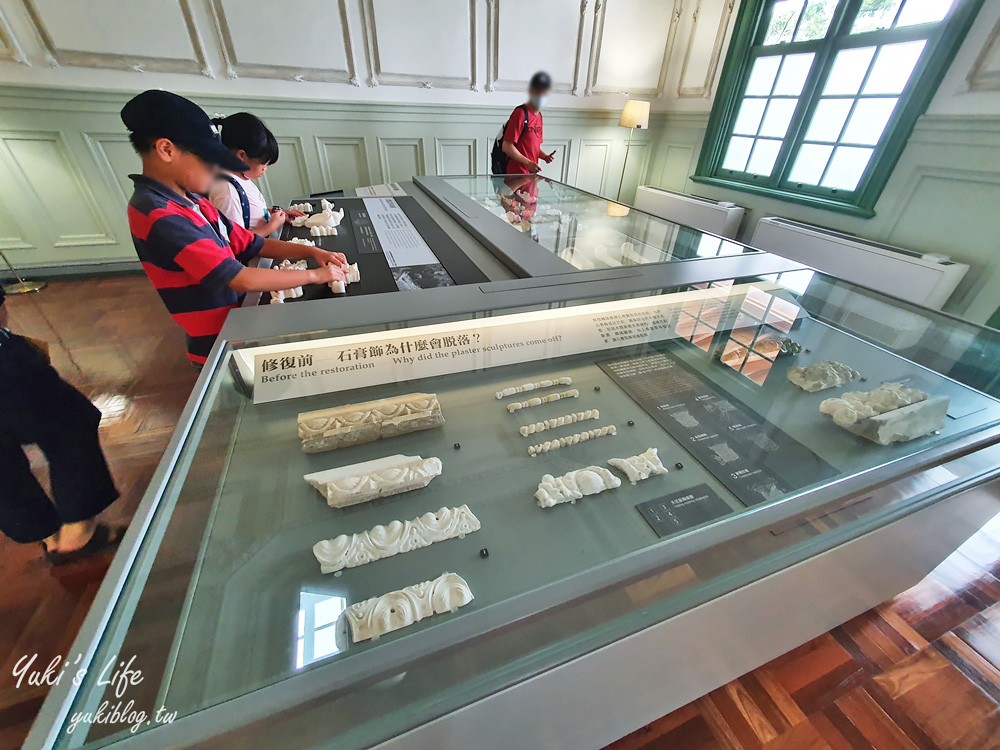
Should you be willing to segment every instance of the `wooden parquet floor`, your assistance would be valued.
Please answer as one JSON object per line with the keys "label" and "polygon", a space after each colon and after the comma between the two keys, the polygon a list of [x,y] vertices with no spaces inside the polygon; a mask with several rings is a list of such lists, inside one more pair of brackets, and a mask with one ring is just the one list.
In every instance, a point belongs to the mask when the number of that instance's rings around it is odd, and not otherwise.
{"label": "wooden parquet floor", "polygon": [[[1000,517],[996,518],[917,586],[876,608],[613,743],[612,750],[824,750],[917,748],[1000,749]],[[131,516],[156,466],[196,377],[183,355],[183,340],[143,276],[121,276],[94,280],[56,282],[38,295],[9,299],[13,330],[49,341],[57,368],[104,409],[103,443],[123,498],[107,512],[114,521]],[[14,688],[11,671],[20,655],[38,652],[41,663],[67,651],[108,566],[108,555],[57,571],[47,567],[34,546],[18,546],[0,537],[0,748],[19,747],[44,696],[43,689]],[[33,462],[44,481],[44,460],[33,454]]]}

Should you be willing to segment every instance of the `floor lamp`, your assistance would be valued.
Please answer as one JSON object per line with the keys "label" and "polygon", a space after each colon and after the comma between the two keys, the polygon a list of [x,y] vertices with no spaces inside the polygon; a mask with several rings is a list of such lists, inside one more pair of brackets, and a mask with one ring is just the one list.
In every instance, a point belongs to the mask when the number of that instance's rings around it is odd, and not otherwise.
{"label": "floor lamp", "polygon": [[0,256],[10,271],[17,280],[17,282],[3,285],[3,291],[7,294],[23,294],[39,291],[46,286],[46,282],[42,281],[25,281],[17,272],[9,260],[4,252],[0,249]]}
{"label": "floor lamp", "polygon": [[626,149],[625,159],[623,163],[622,173],[616,200],[620,200],[632,137],[634,130],[648,128],[650,108],[650,102],[638,100],[627,100],[623,108],[619,122],[619,126],[630,128]]}

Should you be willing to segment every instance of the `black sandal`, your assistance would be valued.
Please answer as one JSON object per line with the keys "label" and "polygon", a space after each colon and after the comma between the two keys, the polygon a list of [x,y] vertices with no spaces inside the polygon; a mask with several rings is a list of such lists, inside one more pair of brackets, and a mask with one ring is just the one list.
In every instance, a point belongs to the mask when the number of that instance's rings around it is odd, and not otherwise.
{"label": "black sandal", "polygon": [[95,555],[104,550],[118,545],[123,537],[127,527],[123,526],[109,526],[103,523],[98,523],[90,540],[80,549],[69,552],[50,551],[45,548],[45,557],[51,565],[63,565],[75,562]]}

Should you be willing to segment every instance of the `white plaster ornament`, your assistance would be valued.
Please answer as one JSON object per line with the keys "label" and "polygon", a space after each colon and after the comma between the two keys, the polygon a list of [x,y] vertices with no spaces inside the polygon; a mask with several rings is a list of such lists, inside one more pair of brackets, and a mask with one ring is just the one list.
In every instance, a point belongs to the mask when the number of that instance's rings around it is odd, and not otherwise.
{"label": "white plaster ornament", "polygon": [[327,226],[310,226],[310,236],[334,236],[338,235],[338,230],[335,228]]}
{"label": "white plaster ornament", "polygon": [[945,396],[929,398],[927,393],[898,383],[885,383],[871,392],[845,392],[841,397],[826,399],[820,403],[820,412],[832,418],[835,424],[857,435],[882,445],[908,441],[939,431],[944,425],[950,400]]}
{"label": "white plaster ornament", "polygon": [[348,607],[345,614],[351,631],[353,643],[369,640],[408,626],[432,615],[455,611],[475,599],[468,584],[460,575],[446,572],[436,578],[354,604]]}
{"label": "white plaster ornament", "polygon": [[298,244],[316,247],[316,245],[314,241],[303,238],[292,238],[286,241],[294,244]]}
{"label": "white plaster ornament", "polygon": [[787,379],[800,388],[808,392],[815,392],[843,385],[859,377],[860,373],[856,370],[844,364],[833,361],[824,361],[810,365],[799,367],[789,367],[787,374]]}
{"label": "white plaster ornament", "polygon": [[630,483],[634,485],[654,475],[663,475],[669,473],[658,457],[658,449],[650,448],[641,454],[625,458],[613,458],[608,461],[609,465],[620,470],[625,473]]}
{"label": "white plaster ornament", "polygon": [[356,283],[360,282],[360,272],[356,263],[344,267],[340,267],[345,273],[345,280],[332,280],[328,284],[332,292],[336,294],[342,294],[346,293],[346,286],[352,283]]}
{"label": "white plaster ornament", "polygon": [[520,385],[507,387],[501,390],[497,391],[495,395],[497,400],[501,400],[506,397],[528,391],[532,391],[538,389],[549,388],[558,385],[571,385],[573,381],[571,377],[562,377],[555,379],[549,379],[536,382],[525,383]]}
{"label": "white plaster ornament", "polygon": [[568,398],[577,398],[580,392],[576,389],[571,389],[566,391],[555,393],[542,397],[535,397],[522,402],[514,402],[507,404],[506,409],[510,414],[522,409],[535,407],[544,404]]}
{"label": "white plaster ornament", "polygon": [[548,508],[557,504],[573,502],[583,497],[598,494],[608,489],[620,487],[622,482],[606,468],[595,465],[569,472],[557,478],[549,474],[544,475],[534,495],[539,507]]}
{"label": "white plaster ornament", "polygon": [[417,392],[389,398],[300,413],[298,417],[298,435],[302,441],[302,450],[308,453],[316,453],[444,425],[445,420],[436,394]]}
{"label": "white plaster ornament", "polygon": [[567,436],[533,445],[528,448],[528,454],[533,457],[568,446],[576,445],[578,443],[606,436],[615,436],[617,433],[616,426],[612,425],[602,427],[577,433]]}
{"label": "white plaster ornament", "polygon": [[305,202],[301,203],[295,203],[290,205],[289,208],[290,211],[300,211],[308,214],[313,212],[313,205],[309,202]]}
{"label": "white plaster ornament", "polygon": [[440,459],[436,457],[426,458],[397,454],[373,460],[304,475],[303,479],[323,495],[330,507],[341,508],[426,487],[433,479],[441,474],[442,466]]}
{"label": "white plaster ornament", "polygon": [[316,227],[320,226],[334,228],[338,226],[342,220],[344,215],[344,210],[335,211],[331,209],[326,209],[307,217],[303,225],[307,227]]}
{"label": "white plaster ornament", "polygon": [[332,210],[335,208],[334,204],[327,199],[323,198],[320,202],[320,210],[323,211],[328,210]]}
{"label": "white plaster ornament", "polygon": [[428,512],[413,520],[402,521],[394,520],[385,526],[380,525],[359,534],[341,535],[333,539],[318,542],[312,549],[320,564],[322,573],[326,574],[358,566],[458,537],[480,530],[481,524],[466,504],[455,508],[444,507],[435,512]]}
{"label": "white plaster ornament", "polygon": [[597,420],[600,416],[600,412],[596,409],[592,409],[565,415],[560,417],[548,419],[519,427],[519,431],[522,437],[526,437],[536,433],[555,428],[588,420]]}
{"label": "white plaster ornament", "polygon": [[[273,291],[270,292],[270,304],[281,304],[287,299],[294,299],[303,296],[303,291],[301,285],[283,290]],[[288,259],[283,259],[279,265],[275,266],[275,270],[305,270],[309,267],[307,261],[303,260],[293,262]]]}

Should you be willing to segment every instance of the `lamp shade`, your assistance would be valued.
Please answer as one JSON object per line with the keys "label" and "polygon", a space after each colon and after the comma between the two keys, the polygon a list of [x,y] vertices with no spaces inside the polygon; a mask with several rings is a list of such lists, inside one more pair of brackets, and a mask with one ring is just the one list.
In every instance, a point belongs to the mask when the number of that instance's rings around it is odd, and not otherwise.
{"label": "lamp shade", "polygon": [[649,121],[650,105],[649,101],[635,100],[627,100],[623,108],[620,119],[619,125],[624,127],[641,129],[648,128]]}

